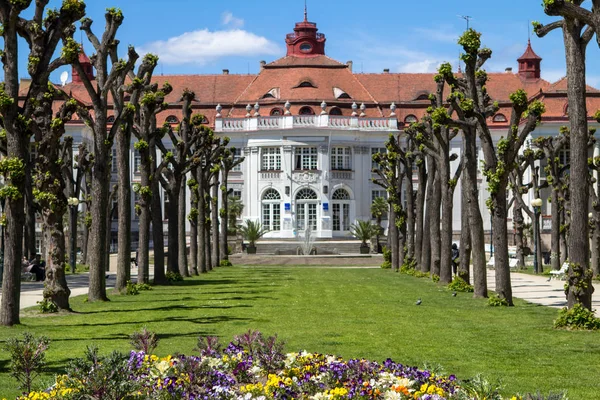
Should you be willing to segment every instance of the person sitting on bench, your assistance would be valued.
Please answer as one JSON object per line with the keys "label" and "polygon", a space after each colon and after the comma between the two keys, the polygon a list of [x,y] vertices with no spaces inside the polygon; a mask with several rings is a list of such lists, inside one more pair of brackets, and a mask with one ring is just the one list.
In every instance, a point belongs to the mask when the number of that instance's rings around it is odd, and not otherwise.
{"label": "person sitting on bench", "polygon": [[29,268],[29,272],[33,273],[36,277],[36,281],[44,281],[45,279],[45,265],[46,265],[44,261],[41,261],[41,255],[37,253],[34,259],[30,261]]}

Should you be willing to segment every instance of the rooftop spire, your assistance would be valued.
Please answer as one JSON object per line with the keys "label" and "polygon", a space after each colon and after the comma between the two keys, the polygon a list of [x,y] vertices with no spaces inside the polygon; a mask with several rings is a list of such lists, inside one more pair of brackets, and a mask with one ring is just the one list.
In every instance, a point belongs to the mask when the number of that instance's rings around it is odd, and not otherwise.
{"label": "rooftop spire", "polygon": [[309,21],[307,19],[307,1],[305,0],[304,15],[304,20],[305,22]]}

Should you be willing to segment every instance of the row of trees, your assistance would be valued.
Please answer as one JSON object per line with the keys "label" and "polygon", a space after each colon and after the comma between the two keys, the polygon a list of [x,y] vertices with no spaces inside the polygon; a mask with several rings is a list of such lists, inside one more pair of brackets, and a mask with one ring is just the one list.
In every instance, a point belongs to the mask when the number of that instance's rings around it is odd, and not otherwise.
{"label": "row of trees", "polygon": [[[552,267],[557,270],[568,255],[570,263],[567,294],[569,308],[578,302],[591,309],[592,276],[600,267],[600,218],[597,192],[588,188],[599,185],[592,172],[599,169],[600,157],[587,160],[595,131],[587,129],[588,115],[585,100],[585,52],[580,53],[595,34],[600,45],[599,29],[600,1],[594,1],[591,12],[580,6],[582,2],[544,1],[547,15],[562,15],[564,19],[547,27],[534,22],[535,32],[541,36],[556,28],[563,27],[567,52],[570,127],[562,127],[558,136],[537,138],[533,143],[535,149],[523,148],[526,140],[535,129],[545,111],[545,105],[537,100],[530,101],[522,89],[510,95],[510,103],[502,105],[512,109],[509,128],[505,135],[495,143],[487,120],[499,110],[500,104],[492,102],[486,88],[488,77],[483,67],[492,54],[492,50],[481,47],[480,34],[472,29],[467,30],[458,40],[464,51],[460,58],[465,64],[465,72],[460,76],[453,74],[450,64],[441,64],[435,79],[437,86],[436,93],[430,95],[431,106],[422,120],[406,128],[402,137],[391,135],[386,143],[387,152],[374,155],[374,161],[378,163],[376,183],[387,190],[390,209],[389,242],[391,246],[391,262],[394,269],[417,267],[438,277],[442,283],[451,283],[452,210],[453,198],[458,179],[462,179],[462,214],[459,277],[467,282],[471,281],[469,266],[473,265],[473,284],[475,297],[488,296],[483,223],[478,200],[476,143],[478,139],[485,159],[482,164],[489,194],[486,204],[491,214],[492,222],[496,292],[509,305],[513,305],[508,254],[508,210],[513,207],[519,261],[524,265],[523,243],[523,211],[538,225],[537,215],[527,207],[522,198],[531,189],[537,199],[541,187],[536,161],[546,157],[546,185],[551,187],[552,220]],[[462,134],[462,149],[460,159],[450,151],[450,141]],[[571,149],[571,165],[566,165],[559,159],[559,152],[567,146]],[[591,270],[589,255],[589,225],[591,225],[594,248]],[[413,167],[418,171],[418,189],[412,192]],[[523,176],[529,168],[534,178],[529,182],[523,182]],[[590,192],[592,196],[592,220],[588,219]],[[565,242],[570,241],[561,254],[561,242]],[[458,162],[454,170],[450,167],[453,160]],[[600,123],[600,110],[594,116]],[[403,191],[406,195],[404,206],[402,199]],[[510,190],[513,198],[507,201]]]}
{"label": "row of trees", "polygon": [[[135,68],[139,57],[133,47],[128,48],[126,58],[119,58],[117,32],[124,18],[120,10],[113,8],[106,10],[106,22],[102,36],[95,35],[90,18],[85,18],[85,3],[79,0],[64,0],[59,10],[47,9],[48,0],[36,1],[31,20],[22,15],[33,3],[29,1],[0,1],[0,17],[4,46],[1,56],[6,81],[0,86],[0,112],[2,129],[0,172],[5,178],[0,197],[6,201],[3,291],[0,318],[1,325],[19,324],[20,272],[25,230],[25,253],[35,252],[35,237],[27,227],[24,215],[33,215],[36,208],[43,218],[43,229],[46,247],[47,273],[44,297],[63,310],[69,310],[69,290],[65,277],[65,241],[63,218],[69,206],[68,196],[78,198],[83,192],[89,213],[85,218],[84,250],[90,267],[89,301],[107,300],[106,285],[112,197],[117,196],[119,221],[118,240],[119,247],[116,290],[123,291],[130,279],[131,257],[131,187],[140,197],[134,209],[139,217],[138,283],[149,282],[149,246],[151,225],[155,243],[154,280],[160,284],[166,281],[163,242],[162,209],[159,194],[161,184],[169,200],[168,260],[166,271],[187,276],[209,271],[227,257],[227,174],[244,159],[234,159],[234,149],[227,147],[229,139],[218,137],[202,123],[205,119],[202,115],[192,113],[193,92],[186,90],[180,99],[183,117],[177,128],[157,125],[157,114],[169,106],[164,100],[173,88],[166,82],[161,88],[152,80],[158,57],[148,54]],[[49,74],[68,63],[78,72],[90,100],[90,107],[50,84]],[[64,136],[66,124],[76,113],[92,131],[89,146],[81,144],[77,160],[73,160],[71,137]],[[94,50],[91,61],[96,71],[95,79],[86,74],[79,60],[81,46],[72,38],[78,20]],[[19,93],[19,50],[17,44],[23,38],[28,45],[28,71],[32,81],[25,93]],[[136,139],[135,148],[141,155],[141,181],[131,186],[129,168],[129,153],[132,136]],[[185,229],[186,217],[192,223],[191,265],[188,265]],[[110,187],[111,163],[116,163],[119,174],[118,185]],[[186,185],[192,190],[192,211],[186,215]],[[29,147],[33,140],[38,156],[30,162]],[[60,40],[63,46],[59,57],[53,58]],[[114,116],[114,122],[107,121],[109,108]],[[52,110],[54,104],[61,104],[57,113]],[[113,146],[117,148],[116,159],[112,159]],[[218,209],[220,191],[222,210]],[[223,228],[219,236],[219,219]]]}

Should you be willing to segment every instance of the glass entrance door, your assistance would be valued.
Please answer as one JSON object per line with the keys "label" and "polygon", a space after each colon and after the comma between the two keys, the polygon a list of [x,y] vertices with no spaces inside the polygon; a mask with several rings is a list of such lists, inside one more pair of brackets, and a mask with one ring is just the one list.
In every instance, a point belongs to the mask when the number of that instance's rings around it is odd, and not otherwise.
{"label": "glass entrance door", "polygon": [[297,231],[304,231],[307,227],[311,227],[314,232],[317,228],[317,204],[313,203],[296,203],[296,215]]}

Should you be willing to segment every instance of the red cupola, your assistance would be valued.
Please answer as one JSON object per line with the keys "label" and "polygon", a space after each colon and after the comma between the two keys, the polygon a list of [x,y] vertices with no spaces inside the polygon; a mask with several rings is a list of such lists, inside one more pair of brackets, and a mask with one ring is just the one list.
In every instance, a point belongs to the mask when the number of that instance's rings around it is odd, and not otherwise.
{"label": "red cupola", "polygon": [[[95,79],[94,75],[93,68],[91,61],[88,57],[84,52],[82,48],[78,58],[81,66],[89,80],[91,81]],[[72,83],[81,83],[83,82],[76,68],[72,67]]]}
{"label": "red cupola", "polygon": [[310,57],[320,55],[324,55],[325,40],[325,35],[321,33],[317,33],[316,23],[310,22],[307,19],[307,11],[305,6],[304,21],[295,24],[294,33],[291,33],[286,36],[287,56],[304,57]]}
{"label": "red cupola", "polygon": [[537,55],[532,49],[530,39],[528,45],[524,54],[517,60],[519,64],[519,70],[518,74],[521,79],[526,80],[535,80],[540,78],[541,70],[540,66],[542,58]]}

